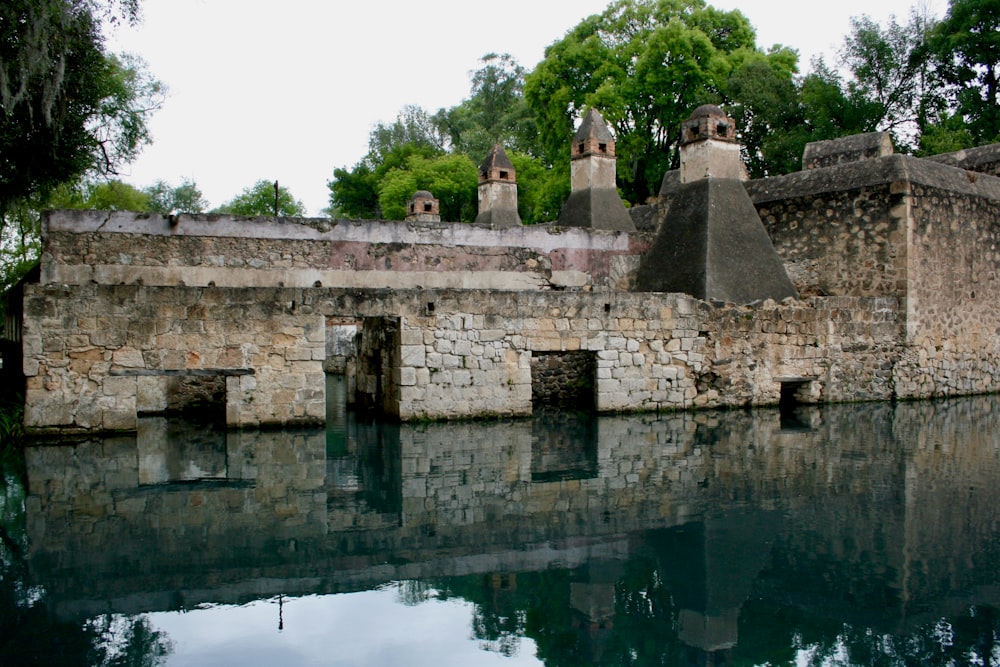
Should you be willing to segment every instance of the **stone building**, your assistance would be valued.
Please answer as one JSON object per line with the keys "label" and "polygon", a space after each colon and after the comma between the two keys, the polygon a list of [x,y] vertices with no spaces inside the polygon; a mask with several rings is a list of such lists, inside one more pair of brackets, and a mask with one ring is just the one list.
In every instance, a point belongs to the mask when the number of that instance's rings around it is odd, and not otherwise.
{"label": "stone building", "polygon": [[[574,190],[558,223],[493,230],[489,226],[334,220],[263,220],[251,227],[225,216],[53,211],[43,218],[41,267],[18,292],[26,426],[32,434],[135,430],[138,415],[183,409],[186,403],[216,402],[232,428],[321,422],[325,419],[325,370],[333,331],[356,330],[358,343],[354,379],[359,403],[402,420],[529,414],[552,396],[580,395],[597,412],[647,411],[807,402],[907,399],[1000,391],[1000,150],[995,146],[927,159],[884,153],[884,137],[854,138],[807,148],[811,169],[785,176],[743,181],[725,118],[703,108],[684,129],[691,132],[684,175],[666,175],[659,203],[626,212],[613,188],[614,139],[596,111],[588,113],[573,144]],[[748,299],[742,294],[643,284],[640,277],[669,230],[698,226],[730,253],[732,225],[754,226],[758,248],[743,258],[698,255],[708,275],[723,275],[728,260],[733,281],[768,284],[753,273],[760,266],[785,289]],[[728,218],[711,211],[718,183],[741,212]],[[630,216],[661,221],[659,230],[633,227]],[[679,266],[666,262],[653,275],[668,276]]]}

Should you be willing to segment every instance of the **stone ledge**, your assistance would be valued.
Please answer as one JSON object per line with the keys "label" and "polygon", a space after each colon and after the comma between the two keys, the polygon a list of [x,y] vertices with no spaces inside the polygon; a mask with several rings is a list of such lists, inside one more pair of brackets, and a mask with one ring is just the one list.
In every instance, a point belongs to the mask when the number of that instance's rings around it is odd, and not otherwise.
{"label": "stone ledge", "polygon": [[844,164],[751,181],[744,184],[755,205],[761,205],[771,201],[809,198],[825,193],[868,187],[889,186],[897,182],[911,183],[948,191],[952,191],[1000,200],[1000,178],[981,173],[971,176],[969,171],[937,162],[903,155],[893,155],[885,157]]}
{"label": "stone ledge", "polygon": [[137,377],[196,377],[229,376],[246,376],[255,374],[254,369],[177,369],[167,370],[145,369],[113,369],[109,371],[109,375],[114,376]]}

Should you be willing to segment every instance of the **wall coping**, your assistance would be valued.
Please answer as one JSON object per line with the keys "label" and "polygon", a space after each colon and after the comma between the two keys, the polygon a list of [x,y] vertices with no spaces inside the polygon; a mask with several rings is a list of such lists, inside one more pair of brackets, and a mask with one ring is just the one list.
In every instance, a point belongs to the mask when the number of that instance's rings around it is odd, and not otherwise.
{"label": "wall coping", "polygon": [[372,220],[336,220],[321,218],[295,218],[253,217],[207,214],[184,214],[173,216],[125,211],[99,211],[59,209],[45,212],[42,221],[42,237],[52,233],[117,233],[183,237],[214,237],[379,244],[399,243],[453,246],[538,248],[547,251],[570,248],[627,252],[631,246],[629,232],[560,227],[550,224],[496,229],[472,223],[409,222]]}
{"label": "wall coping", "polygon": [[808,170],[791,174],[749,181],[745,185],[754,203],[759,205],[768,202],[813,197],[824,193],[900,183],[910,183],[1000,201],[1000,178],[983,173],[970,171],[938,162],[906,155],[891,155],[885,157]]}

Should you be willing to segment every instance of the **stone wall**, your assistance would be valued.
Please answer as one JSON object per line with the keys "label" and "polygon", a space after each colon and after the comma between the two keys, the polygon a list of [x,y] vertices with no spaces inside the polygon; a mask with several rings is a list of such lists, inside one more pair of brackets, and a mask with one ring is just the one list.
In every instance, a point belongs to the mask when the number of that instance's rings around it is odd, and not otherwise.
{"label": "stone wall", "polygon": [[542,392],[531,372],[542,354],[579,355],[595,365],[592,404],[601,412],[648,411],[772,404],[784,394],[815,402],[922,397],[1000,391],[1000,178],[936,162],[894,155],[746,183],[774,245],[803,299],[749,306],[712,305],[682,294],[630,293],[640,259],[650,246],[650,234],[539,227],[492,230],[473,225],[263,219],[258,221],[221,216],[167,218],[129,213],[55,212],[46,216],[40,282],[24,286],[24,371],[27,378],[26,426],[33,432],[133,429],[137,413],[177,409],[181,385],[225,382],[226,421],[235,427],[324,421],[323,369],[346,369],[352,360],[325,350],[335,326],[360,326],[365,330],[356,373],[360,403],[404,420],[529,415]]}
{"label": "stone wall", "polygon": [[940,181],[934,186],[915,181],[910,190],[912,227],[909,248],[910,281],[907,302],[907,350],[901,365],[901,375],[905,374],[905,393],[921,397],[994,391],[1000,376],[1000,275],[1000,178],[958,172],[952,182]]}
{"label": "stone wall", "polygon": [[535,353],[587,351],[596,357],[595,401],[598,411],[663,410],[777,403],[783,381],[809,381],[812,401],[883,399],[893,396],[892,370],[899,353],[903,322],[896,299],[820,299],[750,308],[715,308],[684,295],[617,295],[610,300],[598,295],[543,293],[524,295],[498,293],[473,298],[453,292],[438,299],[434,317],[403,317],[401,408],[404,417],[445,418],[464,413],[528,414],[531,398],[531,359]]}
{"label": "stone wall", "polygon": [[748,307],[714,307],[684,295],[568,292],[379,291],[369,290],[162,287],[81,285],[60,287],[32,285],[26,289],[25,366],[28,377],[26,423],[32,431],[133,429],[136,413],[157,407],[169,378],[191,375],[225,375],[227,422],[234,427],[324,421],[323,369],[327,320],[346,318],[365,323],[367,346],[359,356],[358,388],[374,407],[405,420],[530,414],[532,410],[532,358],[535,353],[587,352],[596,362],[594,401],[597,411],[665,410],[777,403],[783,382],[807,382],[806,399],[820,401],[887,399],[900,394],[892,379],[905,334],[898,300],[842,297]]}
{"label": "stone wall", "polygon": [[[747,186],[800,294],[882,296],[900,299],[906,336],[893,372],[896,396],[923,397],[996,391],[1000,376],[1000,286],[996,279],[1000,273],[1000,178],[955,168],[942,163],[903,156],[893,156],[826,169],[820,169],[752,183]],[[996,154],[996,150],[975,152],[982,159]]]}
{"label": "stone wall", "polygon": [[927,157],[926,159],[935,162],[974,172],[987,174],[1000,177],[1000,144],[991,144],[950,153]]}
{"label": "stone wall", "polygon": [[24,357],[27,382],[25,424],[31,431],[135,430],[137,412],[166,410],[171,386],[179,378],[194,376],[225,376],[227,422],[234,426],[323,422],[326,415],[323,364],[325,357],[325,328],[323,316],[303,307],[300,291],[276,289],[174,288],[121,285],[44,286],[28,284],[25,293]]}
{"label": "stone wall", "polygon": [[908,211],[903,207],[906,178],[906,157],[890,157],[847,164],[832,168],[819,169],[747,183],[747,188],[776,250],[800,296],[905,296],[907,276],[906,235]]}
{"label": "stone wall", "polygon": [[643,235],[538,226],[493,230],[479,225],[372,221],[254,219],[211,215],[167,217],[126,212],[54,211],[43,220],[45,242],[42,283],[73,284],[85,283],[208,286],[403,288],[529,289],[628,289],[630,276],[651,239]]}

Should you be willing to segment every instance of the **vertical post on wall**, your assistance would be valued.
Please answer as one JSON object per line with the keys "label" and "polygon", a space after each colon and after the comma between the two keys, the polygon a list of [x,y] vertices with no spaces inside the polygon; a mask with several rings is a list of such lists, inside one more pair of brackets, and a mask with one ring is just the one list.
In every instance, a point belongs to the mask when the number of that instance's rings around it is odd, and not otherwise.
{"label": "vertical post on wall", "polygon": [[274,183],[274,215],[276,218],[279,214],[279,184],[277,180]]}

